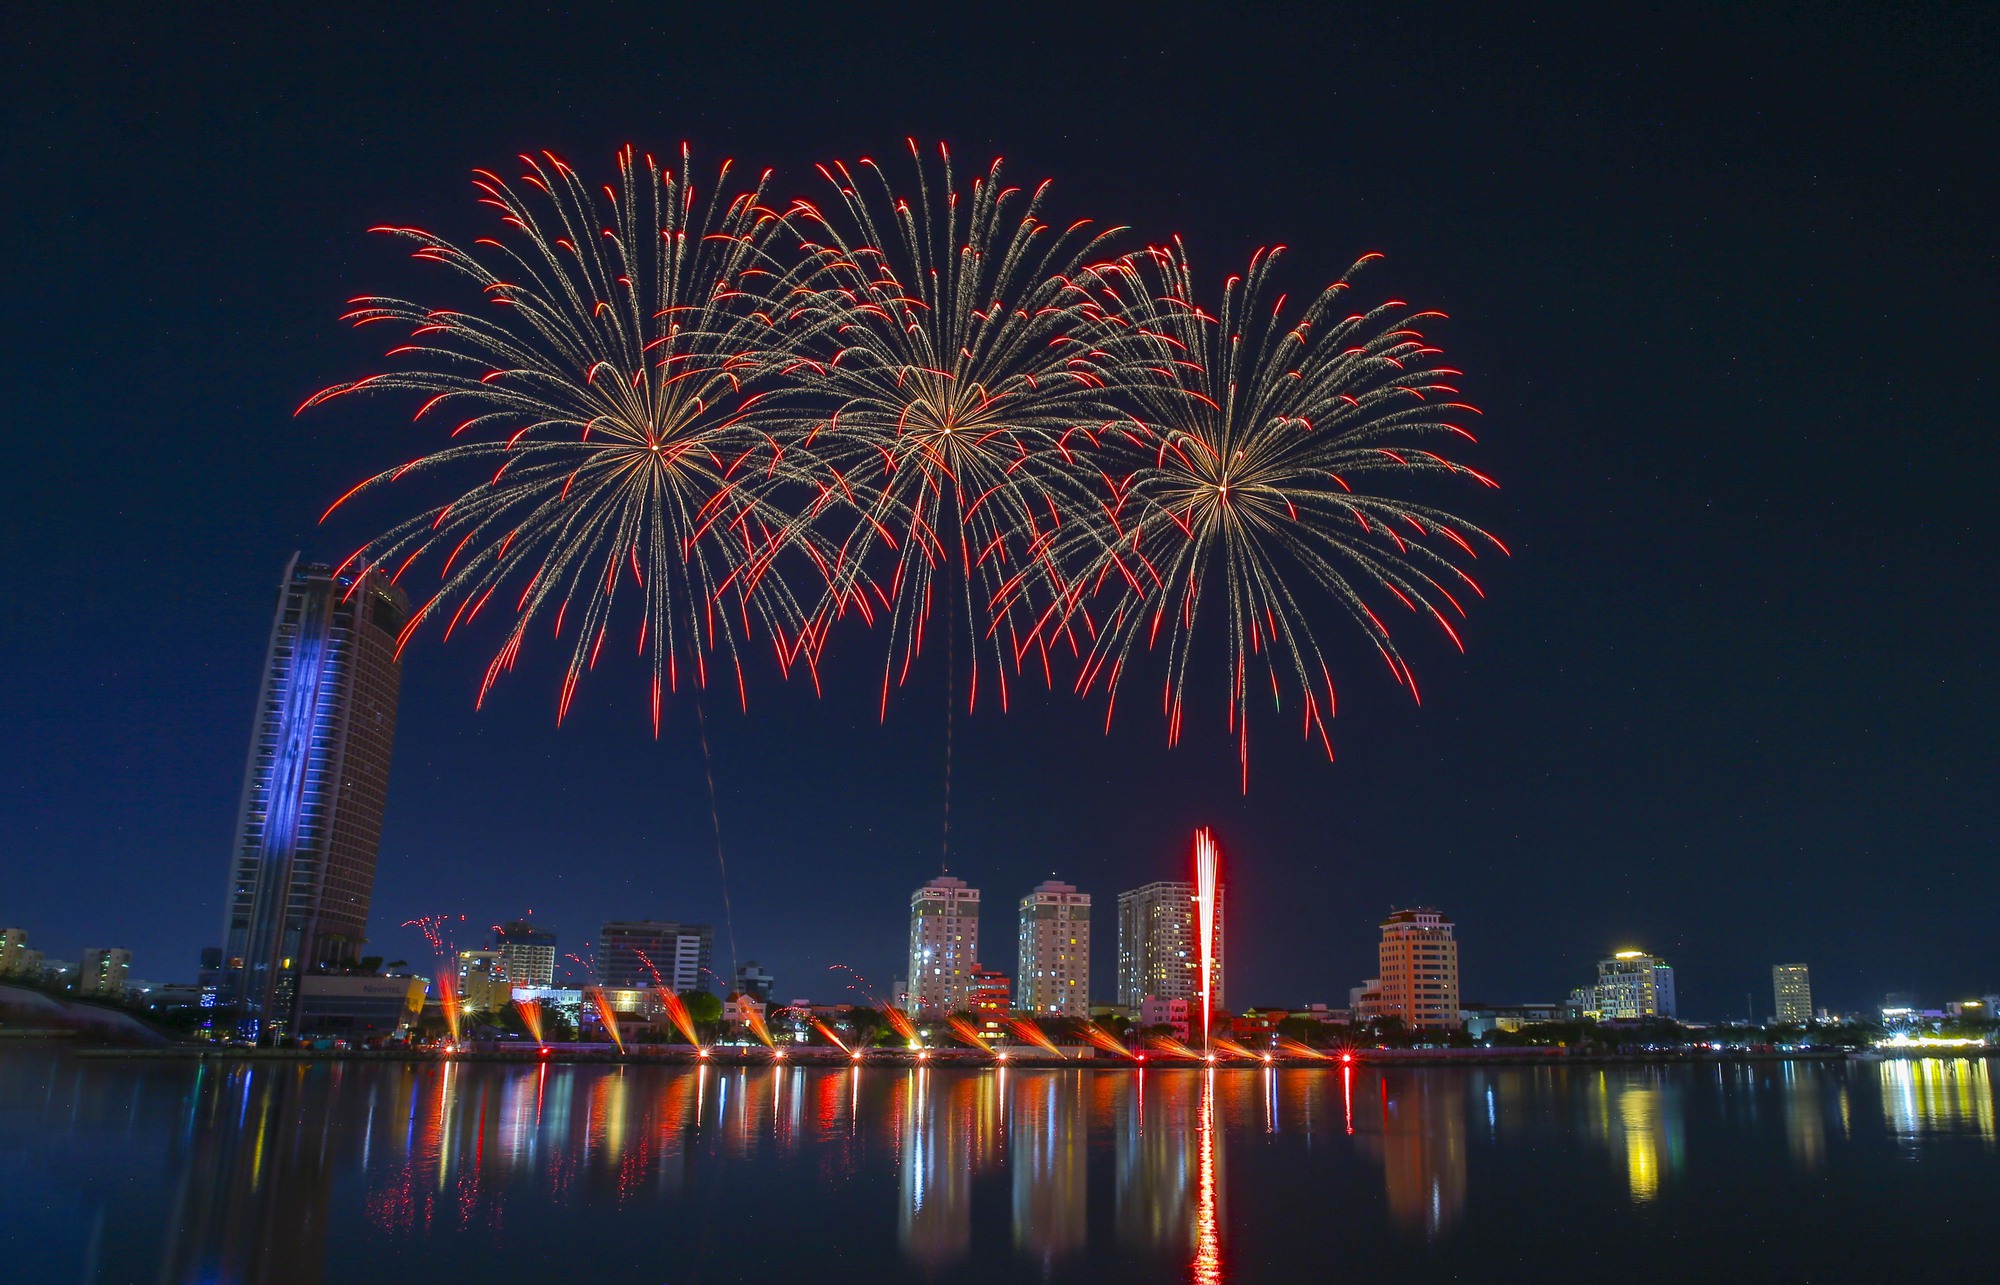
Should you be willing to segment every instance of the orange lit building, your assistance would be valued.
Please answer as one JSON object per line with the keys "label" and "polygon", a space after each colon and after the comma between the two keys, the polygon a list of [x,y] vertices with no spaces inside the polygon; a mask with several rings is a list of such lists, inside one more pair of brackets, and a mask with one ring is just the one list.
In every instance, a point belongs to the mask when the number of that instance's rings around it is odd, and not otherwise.
{"label": "orange lit building", "polygon": [[1434,909],[1420,907],[1394,911],[1381,925],[1382,936],[1378,949],[1381,1017],[1399,1017],[1408,1030],[1452,1031],[1461,1028],[1459,964],[1453,924]]}

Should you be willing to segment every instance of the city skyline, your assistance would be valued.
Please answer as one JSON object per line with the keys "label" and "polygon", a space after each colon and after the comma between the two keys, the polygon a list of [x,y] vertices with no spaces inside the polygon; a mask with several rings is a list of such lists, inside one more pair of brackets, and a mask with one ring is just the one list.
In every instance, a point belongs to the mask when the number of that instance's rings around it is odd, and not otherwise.
{"label": "city skyline", "polygon": [[[478,236],[467,172],[545,146],[598,175],[621,145],[774,164],[778,200],[818,187],[817,160],[946,140],[975,172],[999,154],[1024,185],[1051,176],[1057,217],[1135,220],[1145,240],[1177,235],[1216,273],[1280,238],[1301,293],[1379,249],[1368,293],[1437,304],[1477,422],[1479,467],[1501,482],[1481,510],[1517,556],[1484,561],[1464,645],[1412,643],[1420,707],[1366,645],[1331,644],[1336,762],[1272,719],[1258,725],[1247,801],[1233,748],[1200,737],[1169,751],[1136,686],[1108,736],[1099,708],[1016,681],[1008,710],[958,708],[946,831],[943,649],[892,681],[849,639],[825,673],[781,684],[755,655],[748,715],[718,681],[699,728],[684,684],[655,739],[625,638],[556,727],[560,666],[535,653],[477,709],[489,635],[411,646],[384,828],[371,954],[422,957],[403,920],[446,913],[483,926],[534,912],[574,948],[632,905],[725,928],[709,767],[740,947],[786,978],[851,963],[886,988],[899,970],[897,897],[941,858],[1014,897],[1052,868],[1100,895],[1135,885],[1196,825],[1213,825],[1238,859],[1231,992],[1337,995],[1369,972],[1371,924],[1394,905],[1443,904],[1478,931],[1465,980],[1483,996],[1556,996],[1633,941],[1674,958],[1688,1008],[1729,1013],[1779,959],[1811,960],[1816,1001],[1856,1008],[1887,990],[1978,993],[2000,969],[2000,947],[1927,931],[1931,905],[1990,903],[2000,886],[1980,838],[1995,829],[1983,599],[1955,626],[1900,621],[1883,603],[1944,603],[1993,556],[1977,482],[1989,453],[1974,383],[1926,378],[1922,338],[1848,283],[1875,280],[1952,318],[1977,311],[1983,178],[1918,120],[1961,119],[1973,55],[1956,24],[1916,14],[1886,42],[1850,15],[1809,24],[1759,12],[1718,42],[1671,15],[1620,14],[1601,45],[1484,14],[1444,47],[1414,18],[1384,19],[1331,92],[1339,129],[1272,131],[1321,50],[1356,39],[1334,15],[1291,14],[1290,37],[1239,31],[1271,72],[1245,87],[1188,24],[1086,88],[1032,32],[993,23],[978,47],[1052,87],[1043,103],[927,65],[913,85],[835,82],[823,47],[784,35],[741,48],[712,16],[691,19],[652,63],[511,45],[501,28],[389,33],[347,14],[307,31],[276,10],[240,27],[224,57],[161,16],[39,34],[16,80],[26,189],[61,194],[19,210],[23,308],[8,318],[20,423],[96,427],[25,435],[9,602],[5,831],[26,872],[5,911],[57,959],[115,940],[153,977],[215,942],[217,866],[228,848],[275,569],[292,548],[333,561],[382,528],[383,508],[326,508],[436,422],[390,401],[291,417],[314,390],[378,367],[381,345],[339,327],[345,300],[426,279],[369,226],[418,224]],[[114,182],[193,139],[207,142],[165,173],[142,239]],[[429,40],[479,77],[399,76],[391,93],[354,98]],[[1883,462],[1885,443],[1940,424],[1952,469]],[[105,313],[63,267],[80,262],[156,305]],[[1209,96],[1159,101],[1159,74],[1192,67]],[[731,87],[771,72],[773,101],[722,112]],[[1128,35],[1100,14],[1073,18],[1080,43]],[[553,80],[578,89],[561,114],[526,88]],[[1204,728],[1224,712],[1214,684],[1192,691]],[[1192,171],[1188,139],[1236,139]],[[1923,515],[1912,523],[1857,521],[1871,506]],[[1828,66],[1849,90],[1819,111]],[[1741,905],[1759,906],[1759,933],[1736,931]],[[79,898],[75,871],[111,871]]]}

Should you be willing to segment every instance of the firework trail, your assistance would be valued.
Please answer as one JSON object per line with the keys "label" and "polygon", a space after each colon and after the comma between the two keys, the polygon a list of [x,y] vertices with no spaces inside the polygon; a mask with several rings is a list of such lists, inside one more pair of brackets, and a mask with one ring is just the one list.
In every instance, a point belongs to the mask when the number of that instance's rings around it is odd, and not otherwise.
{"label": "firework trail", "polygon": [[1226,1056],[1252,1060],[1258,1059],[1261,1055],[1255,1052],[1236,1041],[1225,1037],[1216,1037],[1213,1041],[1213,1048]]}
{"label": "firework trail", "polygon": [[689,1043],[700,1050],[705,1047],[699,1037],[692,1019],[680,997],[669,989],[660,990],[661,1003],[670,1021]]}
{"label": "firework trail", "polygon": [[1158,1035],[1149,1038],[1149,1047],[1153,1050],[1177,1058],[1198,1060],[1202,1057],[1187,1045],[1170,1036]]}
{"label": "firework trail", "polygon": [[1278,1049],[1288,1055],[1316,1060],[1331,1060],[1331,1055],[1322,1050],[1314,1048],[1290,1037],[1280,1037],[1277,1042]]}
{"label": "firework trail", "polygon": [[411,613],[399,646],[427,621],[444,618],[446,637],[493,605],[513,617],[480,687],[480,700],[515,662],[538,619],[571,648],[557,714],[563,715],[610,635],[622,586],[638,601],[625,643],[650,660],[655,733],[665,695],[686,679],[705,687],[711,655],[722,656],[744,700],[743,649],[761,626],[784,669],[814,653],[802,643],[806,617],[774,565],[783,551],[813,537],[795,505],[776,502],[781,491],[830,485],[806,448],[775,437],[764,411],[799,387],[778,377],[789,361],[767,302],[790,292],[794,276],[765,251],[781,220],[762,204],[762,181],[731,191],[727,164],[704,196],[682,151],[677,170],[626,149],[619,154],[617,183],[596,192],[554,155],[526,156],[518,184],[476,170],[480,202],[499,211],[505,239],[481,236],[469,250],[416,227],[377,228],[416,243],[415,258],[449,267],[484,297],[480,314],[372,296],[355,300],[348,321],[409,327],[409,340],[389,350],[402,368],[324,389],[300,408],[363,391],[423,394],[416,417],[449,420],[449,445],[368,479],[341,498],[409,476],[470,470],[469,486],[355,552],[346,565],[381,568],[400,582],[419,559],[435,561],[439,587]]}
{"label": "firework trail", "polygon": [[1042,1029],[1031,1019],[1024,1017],[1009,1020],[1008,1026],[1021,1039],[1044,1049],[1060,1058],[1066,1057]]}
{"label": "firework trail", "polygon": [[832,1031],[823,1021],[816,1019],[812,1023],[813,1027],[825,1038],[845,1053],[858,1057],[859,1053],[853,1050]]}
{"label": "firework trail", "polygon": [[1052,575],[1047,556],[1069,511],[1095,505],[1101,482],[1088,450],[1116,413],[1106,396],[1112,351],[1102,342],[1116,326],[1084,283],[1094,281],[1094,259],[1117,229],[1092,232],[1084,220],[1059,231],[1041,220],[1046,182],[1030,194],[1002,183],[1000,161],[960,191],[945,148],[933,169],[909,139],[917,179],[913,195],[901,195],[873,159],[819,167],[836,194],[826,206],[800,200],[787,215],[816,271],[787,310],[814,355],[797,372],[826,410],[806,436],[838,475],[855,517],[830,568],[829,611],[887,617],[889,642],[881,699],[907,675],[942,595],[973,645],[967,707],[976,708],[980,673],[991,660],[1003,709],[1007,701],[1007,672],[1036,650],[1047,674],[1045,637],[1030,628],[1036,593]]}
{"label": "firework trail", "polygon": [[1396,681],[1418,698],[1415,676],[1368,597],[1372,593],[1438,625],[1463,650],[1450,618],[1465,615],[1461,595],[1484,593],[1458,563],[1476,556],[1474,541],[1505,546],[1463,517],[1371,489],[1378,481],[1404,483],[1439,474],[1496,486],[1491,479],[1430,449],[1446,438],[1473,439],[1464,424],[1473,414],[1417,326],[1440,315],[1392,301],[1364,312],[1344,312],[1343,297],[1368,256],[1294,315],[1270,295],[1279,250],[1257,253],[1244,276],[1230,276],[1213,305],[1203,304],[1179,242],[1098,271],[1150,375],[1126,389],[1148,431],[1141,452],[1127,436],[1106,436],[1105,446],[1124,448],[1128,464],[1114,467],[1111,500],[1092,521],[1072,523],[1069,537],[1087,565],[1074,581],[1073,599],[1090,640],[1078,690],[1102,689],[1112,705],[1136,646],[1166,648],[1163,705],[1171,744],[1181,735],[1186,683],[1199,622],[1221,618],[1230,716],[1247,789],[1248,729],[1254,665],[1281,709],[1287,687],[1297,692],[1302,730],[1333,754],[1325,723],[1335,710],[1331,670],[1309,611],[1309,598],[1328,598],[1376,645]]}

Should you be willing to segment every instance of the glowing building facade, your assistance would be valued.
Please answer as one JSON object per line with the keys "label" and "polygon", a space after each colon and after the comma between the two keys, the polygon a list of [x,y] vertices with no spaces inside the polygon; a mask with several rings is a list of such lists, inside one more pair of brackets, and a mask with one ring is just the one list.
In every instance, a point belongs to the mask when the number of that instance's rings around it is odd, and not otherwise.
{"label": "glowing building facade", "polygon": [[1065,883],[1050,878],[1020,901],[1019,951],[1015,1008],[1030,1013],[1089,1018],[1090,896]]}
{"label": "glowing building facade", "polygon": [[951,1013],[968,1010],[978,955],[979,892],[954,876],[940,875],[912,893],[907,1002],[911,1008],[924,1013]]}
{"label": "glowing building facade", "polygon": [[1782,964],[1773,966],[1774,1012],[1777,1022],[1802,1025],[1811,1020],[1813,1011],[1809,970],[1806,964]]}
{"label": "glowing building facade", "polygon": [[129,976],[131,957],[130,952],[122,948],[86,948],[82,953],[75,981],[76,994],[111,998],[122,997],[125,993]]}
{"label": "glowing building facade", "polygon": [[1459,963],[1453,923],[1431,908],[1394,910],[1380,926],[1381,938],[1378,947],[1379,998],[1376,1013],[1382,1017],[1398,1017],[1407,1030],[1456,1030],[1461,1026]]}
{"label": "glowing building facade", "polygon": [[284,574],[267,649],[242,792],[227,898],[221,1000],[244,1035],[283,1035],[292,1028],[300,978],[318,967],[352,964],[365,938],[395,730],[400,678],[395,642],[409,611],[403,592],[373,572],[358,576],[303,562],[294,554]]}
{"label": "glowing building facade", "polygon": [[[1195,917],[1197,889],[1191,881],[1160,881],[1120,894],[1118,901],[1118,1003],[1135,1010],[1149,997],[1162,1000],[1199,1000],[1201,985]],[[1217,886],[1213,949],[1213,1004],[1225,1009],[1224,928],[1226,903],[1225,888]]]}

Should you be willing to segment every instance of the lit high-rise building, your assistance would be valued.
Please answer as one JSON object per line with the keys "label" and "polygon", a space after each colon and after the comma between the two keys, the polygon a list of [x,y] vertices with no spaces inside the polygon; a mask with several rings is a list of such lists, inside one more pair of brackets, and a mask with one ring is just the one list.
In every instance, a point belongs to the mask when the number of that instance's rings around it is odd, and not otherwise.
{"label": "lit high-rise building", "polygon": [[978,958],[979,892],[954,876],[942,875],[916,890],[911,896],[908,1002],[911,1008],[927,1013],[953,1013],[968,1009],[971,985]]}
{"label": "lit high-rise building", "polygon": [[495,949],[499,955],[502,972],[512,986],[546,987],[553,986],[557,939],[554,933],[540,930],[527,920],[516,920],[495,929]]}
{"label": "lit high-rise building", "polygon": [[400,678],[395,642],[409,610],[403,593],[379,575],[340,573],[293,556],[283,575],[263,670],[242,794],[227,897],[222,1000],[245,1035],[281,1035],[291,1028],[300,977],[321,965],[351,965],[365,939],[396,723]]}
{"label": "lit high-rise building", "polygon": [[1042,883],[1020,902],[1019,951],[1015,1008],[1031,1013],[1089,1018],[1090,896],[1052,878]]}
{"label": "lit high-rise building", "polygon": [[[1191,881],[1160,881],[1120,894],[1118,901],[1118,1003],[1134,1010],[1149,997],[1164,1000],[1198,1000],[1201,993],[1199,946],[1195,922],[1196,888]],[[1226,1007],[1224,995],[1225,889],[1216,887],[1212,997],[1216,1008]]]}
{"label": "lit high-rise building", "polygon": [[597,957],[598,980],[603,986],[629,988],[665,985],[677,993],[705,989],[712,965],[713,925],[655,921],[609,921],[601,926]]}
{"label": "lit high-rise building", "polygon": [[1599,962],[1597,983],[1572,995],[1572,1006],[1587,998],[1594,1006],[1582,1010],[1583,1015],[1603,1020],[1632,1020],[1650,1017],[1677,1018],[1677,1009],[1673,971],[1663,960],[1638,950],[1625,950]]}
{"label": "lit high-rise building", "polygon": [[1813,1012],[1809,968],[1804,964],[1781,964],[1773,966],[1774,1012],[1778,1023],[1804,1025],[1811,1020]]}
{"label": "lit high-rise building", "polygon": [[23,929],[11,928],[0,929],[0,975],[12,975],[21,970],[22,963],[27,950],[27,934]]}
{"label": "lit high-rise building", "polygon": [[109,998],[118,998],[124,995],[130,970],[131,956],[129,950],[118,948],[86,948],[82,954],[75,980],[76,994]]}
{"label": "lit high-rise building", "polygon": [[1456,1030],[1461,1025],[1459,963],[1453,923],[1431,908],[1394,910],[1380,926],[1381,939],[1378,945],[1379,1016],[1400,1018],[1408,1030]]}

